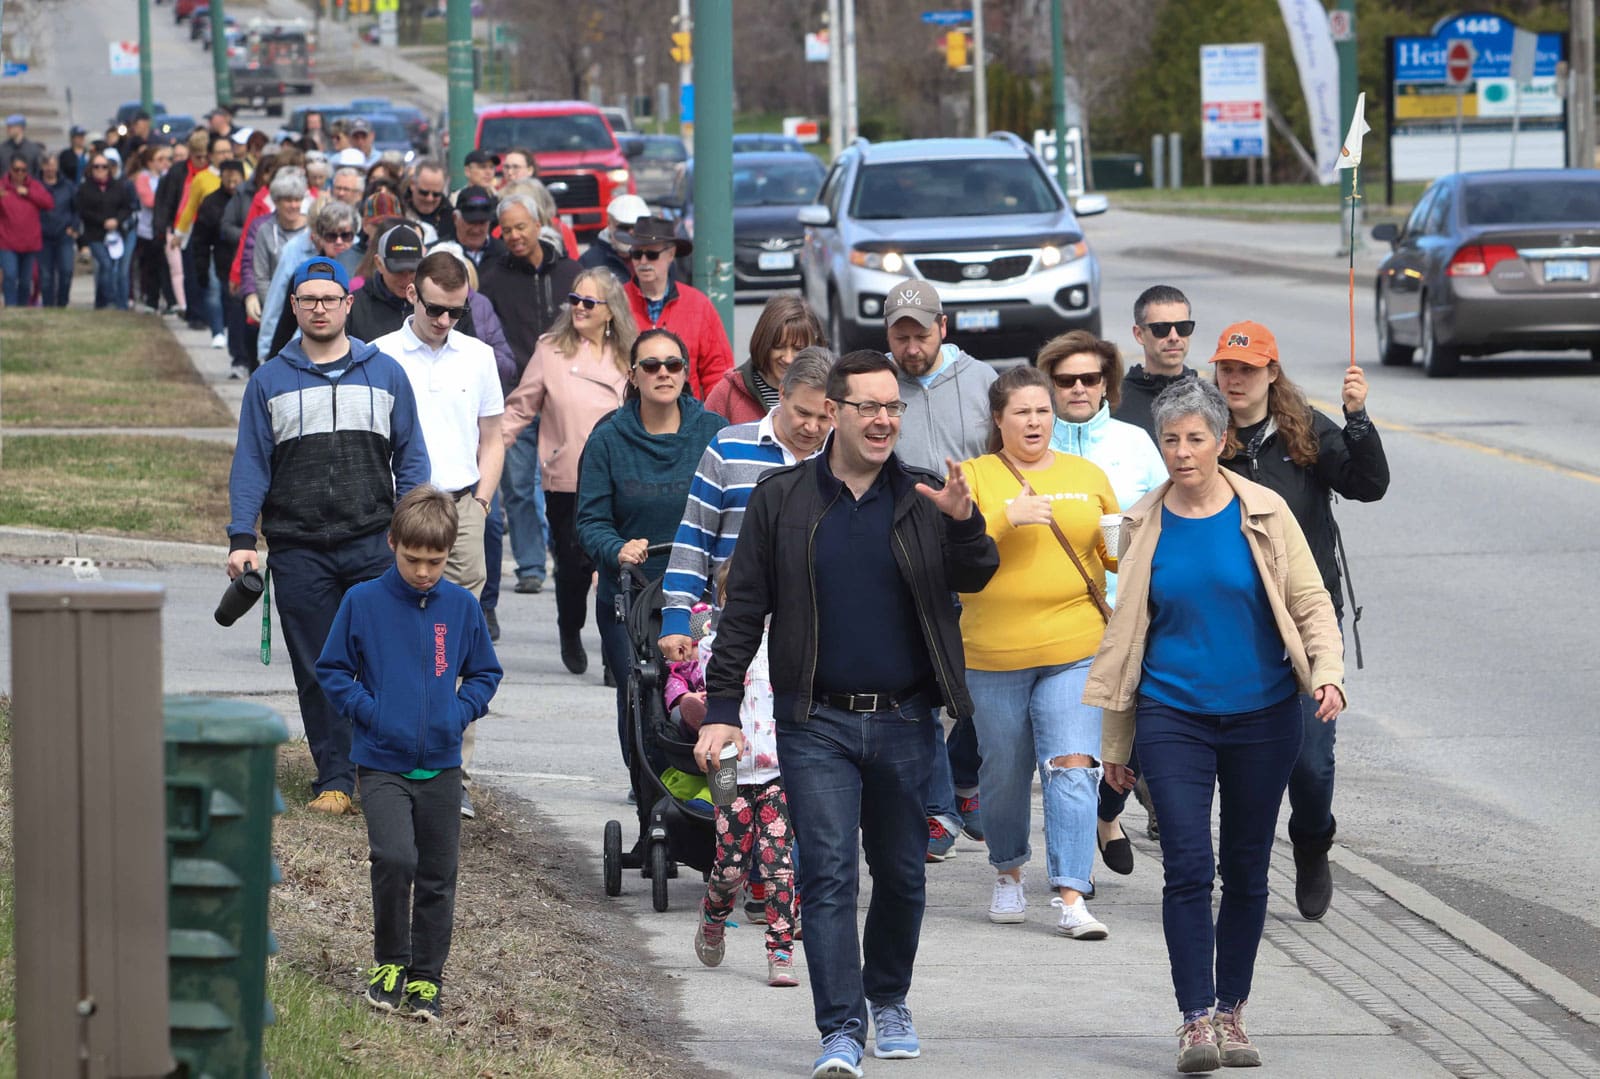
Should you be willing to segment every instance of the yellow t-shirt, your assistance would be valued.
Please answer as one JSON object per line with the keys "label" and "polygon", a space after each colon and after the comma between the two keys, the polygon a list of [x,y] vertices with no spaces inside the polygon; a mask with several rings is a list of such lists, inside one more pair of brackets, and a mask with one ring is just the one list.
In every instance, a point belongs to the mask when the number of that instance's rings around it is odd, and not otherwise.
{"label": "yellow t-shirt", "polygon": [[[1075,662],[1094,655],[1106,626],[1079,574],[1047,524],[1013,527],[1005,511],[1022,487],[996,455],[990,454],[963,463],[974,499],[999,550],[1000,568],[982,591],[962,594],[961,627],[967,667],[978,670],[1007,671]],[[1120,512],[1107,474],[1086,459],[1057,451],[1049,468],[1022,472],[1035,493],[1053,497],[1054,518],[1097,585],[1103,590],[1107,556],[1098,523],[1102,515]]]}

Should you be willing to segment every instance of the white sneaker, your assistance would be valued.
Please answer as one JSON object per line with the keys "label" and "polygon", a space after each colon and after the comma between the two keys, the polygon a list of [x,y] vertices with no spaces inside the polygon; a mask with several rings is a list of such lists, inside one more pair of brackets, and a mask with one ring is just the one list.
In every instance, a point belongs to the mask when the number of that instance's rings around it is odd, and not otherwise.
{"label": "white sneaker", "polygon": [[214,349],[224,349],[227,345],[227,338],[225,333],[216,333],[211,339],[211,347]]}
{"label": "white sneaker", "polygon": [[250,370],[244,365],[234,364],[230,369],[229,380],[237,380],[248,381],[251,374]]}
{"label": "white sneaker", "polygon": [[990,921],[997,924],[1017,924],[1025,921],[1026,901],[1024,885],[1021,879],[1014,879],[1008,874],[1002,873],[996,876],[989,912]]}
{"label": "white sneaker", "polygon": [[1057,929],[1058,934],[1081,940],[1104,940],[1110,935],[1105,925],[1093,917],[1081,897],[1068,906],[1059,895],[1051,900],[1051,905],[1061,911]]}

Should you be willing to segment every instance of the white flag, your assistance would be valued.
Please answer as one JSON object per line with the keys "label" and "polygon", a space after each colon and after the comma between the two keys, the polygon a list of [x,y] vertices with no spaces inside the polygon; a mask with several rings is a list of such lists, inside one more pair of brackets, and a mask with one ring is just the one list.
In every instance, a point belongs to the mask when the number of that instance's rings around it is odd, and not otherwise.
{"label": "white flag", "polygon": [[1358,96],[1355,106],[1354,114],[1337,163],[1337,169],[1358,168],[1362,158],[1362,140],[1365,134],[1371,130],[1364,118],[1365,93],[1361,92]]}

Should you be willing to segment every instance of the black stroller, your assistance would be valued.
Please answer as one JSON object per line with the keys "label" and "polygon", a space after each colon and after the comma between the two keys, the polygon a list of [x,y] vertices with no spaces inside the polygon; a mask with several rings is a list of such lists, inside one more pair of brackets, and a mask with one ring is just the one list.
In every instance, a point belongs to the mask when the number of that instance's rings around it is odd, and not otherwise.
{"label": "black stroller", "polygon": [[[615,617],[625,626],[629,642],[629,670],[613,674],[626,680],[629,734],[632,744],[630,775],[637,800],[638,837],[632,851],[623,852],[621,822],[612,819],[605,824],[603,849],[604,889],[608,897],[621,894],[623,869],[637,869],[652,882],[653,908],[659,912],[668,908],[668,880],[676,876],[679,862],[709,875],[715,852],[714,812],[708,806],[680,801],[665,787],[656,767],[672,767],[690,774],[701,774],[693,755],[694,743],[684,741],[667,713],[663,696],[667,668],[659,648],[663,596],[662,580],[648,581],[638,566],[623,567]],[[670,551],[670,543],[649,547],[648,558]]]}

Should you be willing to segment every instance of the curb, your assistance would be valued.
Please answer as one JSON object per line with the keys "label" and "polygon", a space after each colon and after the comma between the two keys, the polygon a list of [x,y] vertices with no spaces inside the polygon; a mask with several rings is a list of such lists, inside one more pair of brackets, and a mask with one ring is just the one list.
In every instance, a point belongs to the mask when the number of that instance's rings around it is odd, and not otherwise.
{"label": "curb", "polygon": [[[1347,285],[1349,281],[1349,265],[1323,267],[1299,261],[1300,256],[1286,256],[1283,261],[1275,261],[1264,255],[1223,250],[1177,246],[1170,248],[1141,246],[1119,249],[1116,254],[1135,259],[1178,262],[1250,275],[1269,275],[1293,277],[1316,283],[1331,283]],[[1363,274],[1370,278],[1376,269],[1357,264],[1357,288],[1361,287]]]}
{"label": "curb", "polygon": [[30,529],[0,525],[0,554],[13,557],[53,559],[84,558],[100,561],[143,562],[154,564],[206,565],[220,566],[226,563],[228,549],[224,546]]}

